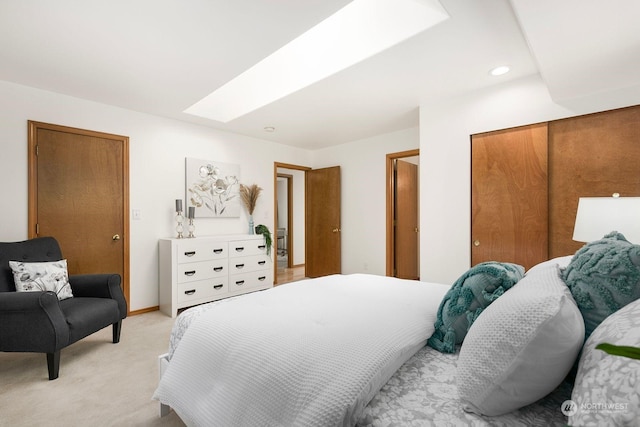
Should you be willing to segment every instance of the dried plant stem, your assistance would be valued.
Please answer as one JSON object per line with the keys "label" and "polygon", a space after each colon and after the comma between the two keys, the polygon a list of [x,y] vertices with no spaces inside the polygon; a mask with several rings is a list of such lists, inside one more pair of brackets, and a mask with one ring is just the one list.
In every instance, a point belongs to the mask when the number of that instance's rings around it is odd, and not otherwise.
{"label": "dried plant stem", "polygon": [[243,201],[250,215],[253,215],[259,195],[261,194],[262,188],[255,184],[247,186],[241,183],[240,190],[240,194]]}

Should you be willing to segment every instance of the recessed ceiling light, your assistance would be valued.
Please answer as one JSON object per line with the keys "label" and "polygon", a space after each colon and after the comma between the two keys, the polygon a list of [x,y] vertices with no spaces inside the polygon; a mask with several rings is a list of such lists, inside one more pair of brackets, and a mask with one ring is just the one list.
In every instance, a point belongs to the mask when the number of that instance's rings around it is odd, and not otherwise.
{"label": "recessed ceiling light", "polygon": [[265,128],[264,126],[264,131],[270,133],[275,131],[275,127],[271,126],[266,126]]}
{"label": "recessed ceiling light", "polygon": [[226,123],[315,83],[389,48],[449,18],[447,13],[438,0],[354,0],[334,14],[239,75],[183,112]]}
{"label": "recessed ceiling light", "polygon": [[495,68],[490,71],[490,74],[493,76],[498,76],[503,75],[509,72],[510,71],[510,67],[505,65],[506,66],[500,66]]}

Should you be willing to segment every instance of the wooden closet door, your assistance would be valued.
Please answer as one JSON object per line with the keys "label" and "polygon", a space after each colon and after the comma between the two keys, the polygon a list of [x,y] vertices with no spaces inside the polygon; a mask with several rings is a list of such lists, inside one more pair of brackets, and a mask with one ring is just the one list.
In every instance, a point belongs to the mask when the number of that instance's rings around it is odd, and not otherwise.
{"label": "wooden closet door", "polygon": [[549,178],[550,182],[549,199],[549,229],[550,235],[549,258],[574,254],[584,243],[572,240],[579,197],[607,197],[617,192],[623,197],[640,197],[640,106],[626,108],[549,122]]}
{"label": "wooden closet door", "polygon": [[511,262],[522,265],[527,269],[538,263],[548,259],[548,221],[547,124],[544,123],[475,135],[471,136],[471,255],[472,265],[487,261]]}

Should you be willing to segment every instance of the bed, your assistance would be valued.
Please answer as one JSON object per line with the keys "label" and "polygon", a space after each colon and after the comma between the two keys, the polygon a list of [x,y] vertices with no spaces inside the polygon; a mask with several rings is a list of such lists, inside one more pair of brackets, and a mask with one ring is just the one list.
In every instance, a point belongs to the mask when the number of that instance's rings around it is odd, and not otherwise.
{"label": "bed", "polygon": [[173,408],[187,425],[307,425],[311,426],[354,425],[363,408],[401,365],[422,348],[433,331],[436,311],[449,286],[370,275],[355,274],[329,276],[286,284],[269,290],[220,301],[188,310],[178,317],[172,333],[166,367],[155,395],[162,404]]}
{"label": "bed", "polygon": [[424,345],[432,334],[439,305],[452,286],[363,274],[351,274],[303,280],[264,291],[194,307],[180,314],[173,327],[168,353],[160,356],[161,380],[153,397],[161,402],[161,415],[173,409],[187,425],[200,426],[311,426],[546,425],[566,425],[567,419],[558,408],[570,397],[571,386],[563,382],[550,394],[532,404],[500,416],[488,417],[464,411],[457,399],[456,371],[459,353],[445,354]]}
{"label": "bed", "polygon": [[305,280],[188,309],[177,318],[171,334],[169,352],[159,357],[161,378],[153,397],[160,402],[161,416],[172,408],[188,426],[460,426],[637,426],[640,415],[640,366],[638,360],[598,350],[599,344],[640,347],[640,245],[630,243],[620,233],[614,232],[587,244],[573,255],[542,262],[526,272],[515,264],[492,262],[475,265],[451,285],[405,280],[363,274],[337,275]]}
{"label": "bed", "polygon": [[456,383],[457,362],[458,354],[444,354],[430,347],[423,347],[398,370],[365,408],[357,423],[358,427],[389,426],[401,427],[410,426],[422,427],[461,426],[521,427],[528,426],[567,426],[567,418],[560,410],[562,403],[571,397],[571,384],[565,380],[550,394],[539,401],[503,415],[490,417],[464,411],[460,405]]}

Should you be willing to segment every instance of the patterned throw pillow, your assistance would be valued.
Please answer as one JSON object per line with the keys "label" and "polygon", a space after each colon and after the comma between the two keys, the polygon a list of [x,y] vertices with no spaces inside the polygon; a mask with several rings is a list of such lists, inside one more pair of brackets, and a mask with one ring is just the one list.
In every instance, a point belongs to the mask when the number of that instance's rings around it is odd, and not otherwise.
{"label": "patterned throw pillow", "polygon": [[59,300],[62,300],[73,297],[72,291],[68,279],[67,264],[66,260],[62,260],[51,262],[33,262],[9,261],[10,268],[12,269],[16,290],[20,292],[49,291],[55,292]]}
{"label": "patterned throw pillow", "polygon": [[577,251],[570,263],[562,273],[562,277],[569,288],[583,316],[585,324],[585,340],[598,325],[607,317],[630,302],[640,298],[640,245],[635,245],[627,241],[623,235],[616,232],[612,232],[601,239],[587,244]]}
{"label": "patterned throw pillow", "polygon": [[467,271],[454,283],[443,299],[439,307],[435,324],[435,331],[428,341],[428,345],[439,351],[446,353],[454,353],[456,344],[462,343],[468,330],[484,309],[520,280],[524,274],[524,267],[510,263],[501,263],[491,261],[478,264]]}
{"label": "patterned throw pillow", "polygon": [[594,331],[584,345],[572,395],[573,405],[569,420],[569,425],[580,426],[637,426],[640,419],[640,361],[622,356],[610,355],[601,350],[595,348],[598,344],[605,343],[621,346],[640,347],[640,300],[636,300],[605,319]]}

